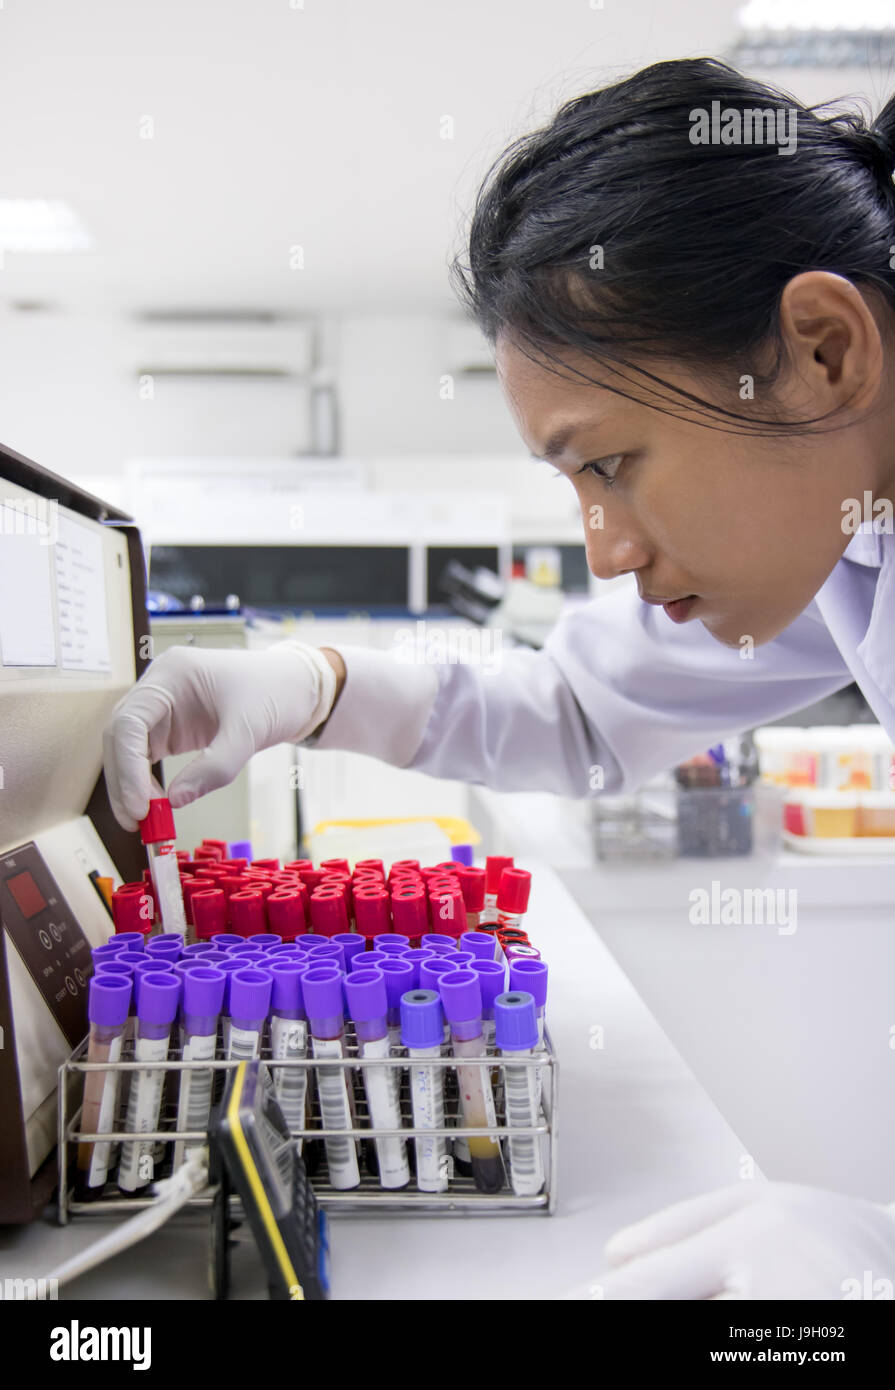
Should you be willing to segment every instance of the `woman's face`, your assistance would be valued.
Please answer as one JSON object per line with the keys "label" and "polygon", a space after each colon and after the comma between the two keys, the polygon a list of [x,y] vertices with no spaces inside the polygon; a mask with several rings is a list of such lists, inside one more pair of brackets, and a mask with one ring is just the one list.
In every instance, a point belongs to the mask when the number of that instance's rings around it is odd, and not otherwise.
{"label": "woman's face", "polygon": [[[870,454],[848,429],[792,438],[727,433],[660,411],[596,385],[559,374],[535,363],[504,335],[497,342],[497,366],[502,388],[523,440],[536,458],[547,460],[573,483],[582,510],[589,568],[603,580],[633,571],[642,600],[667,604],[667,616],[677,622],[700,620],[718,642],[734,647],[769,641],[798,616],[827,578],[852,536],[843,526],[843,501],[873,486]],[[669,364],[649,365],[656,376],[705,399],[710,395],[704,383]],[[563,360],[598,381],[601,371],[584,358],[569,353]],[[807,414],[821,414],[803,390],[798,393]],[[735,396],[724,408],[748,413]],[[681,409],[668,394],[662,404]],[[595,462],[611,476],[599,477]]]}

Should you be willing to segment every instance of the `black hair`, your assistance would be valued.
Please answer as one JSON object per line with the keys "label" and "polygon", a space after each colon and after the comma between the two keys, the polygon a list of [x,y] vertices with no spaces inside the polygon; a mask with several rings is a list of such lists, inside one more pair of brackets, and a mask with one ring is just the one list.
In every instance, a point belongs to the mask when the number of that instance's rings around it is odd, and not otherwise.
{"label": "black hair", "polygon": [[[795,274],[812,269],[831,271],[873,291],[895,310],[895,96],[871,125],[858,113],[804,106],[786,92],[748,78],[720,61],[704,58],[656,63],[617,83],[564,103],[547,126],[514,142],[493,165],[478,194],[468,238],[468,259],[456,258],[451,272],[460,297],[492,344],[503,331],[529,356],[561,374],[572,372],[560,353],[576,349],[637,389],[636,397],[661,410],[669,399],[706,422],[742,422],[761,433],[815,425],[735,412],[664,382],[644,365],[650,358],[674,359],[711,378],[734,369],[771,388],[783,361],[778,308],[784,286]],[[785,154],[776,143],[692,143],[695,112],[711,112],[713,101],[747,119],[782,110],[795,114],[795,149]],[[593,268],[591,257],[602,246],[603,268]],[[633,394],[604,380],[600,384],[623,395]]]}

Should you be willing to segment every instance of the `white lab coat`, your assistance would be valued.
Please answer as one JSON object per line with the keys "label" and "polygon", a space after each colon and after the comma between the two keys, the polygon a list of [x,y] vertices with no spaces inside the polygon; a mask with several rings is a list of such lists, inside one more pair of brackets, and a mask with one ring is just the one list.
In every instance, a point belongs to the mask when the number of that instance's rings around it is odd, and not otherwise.
{"label": "white lab coat", "polygon": [[855,535],[817,597],[785,631],[747,658],[714,640],[698,621],[675,626],[659,608],[641,603],[633,582],[587,604],[557,623],[541,652],[507,649],[493,671],[477,664],[406,665],[362,648],[340,647],[349,674],[342,695],[314,747],[351,749],[428,773],[507,790],[545,790],[575,798],[634,789],[653,776],[728,736],[788,714],[856,681],[878,719],[895,742],[895,536],[874,533],[869,522]]}

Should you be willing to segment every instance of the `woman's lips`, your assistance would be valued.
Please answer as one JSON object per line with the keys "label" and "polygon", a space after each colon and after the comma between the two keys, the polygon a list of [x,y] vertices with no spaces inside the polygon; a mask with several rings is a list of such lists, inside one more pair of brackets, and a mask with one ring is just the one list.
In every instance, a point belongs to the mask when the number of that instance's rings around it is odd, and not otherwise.
{"label": "woman's lips", "polygon": [[664,603],[663,608],[668,617],[675,623],[684,623],[689,616],[693,606],[697,601],[697,596],[692,595],[684,598]]}

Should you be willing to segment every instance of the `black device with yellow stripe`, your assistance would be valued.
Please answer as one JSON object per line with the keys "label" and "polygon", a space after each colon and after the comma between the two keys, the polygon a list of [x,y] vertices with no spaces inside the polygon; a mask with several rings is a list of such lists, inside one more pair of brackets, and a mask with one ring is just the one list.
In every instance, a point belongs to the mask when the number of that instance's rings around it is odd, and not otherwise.
{"label": "black device with yellow stripe", "polygon": [[257,1061],[242,1062],[230,1075],[221,1103],[215,1110],[209,1130],[213,1178],[219,1182],[215,1216],[215,1257],[213,1263],[213,1285],[218,1298],[227,1298],[229,1282],[230,1191],[238,1193],[268,1275],[271,1299],[297,1301],[326,1299],[329,1293],[327,1228],[325,1215],[318,1207],[305,1167],[277,1102],[268,1067]]}

